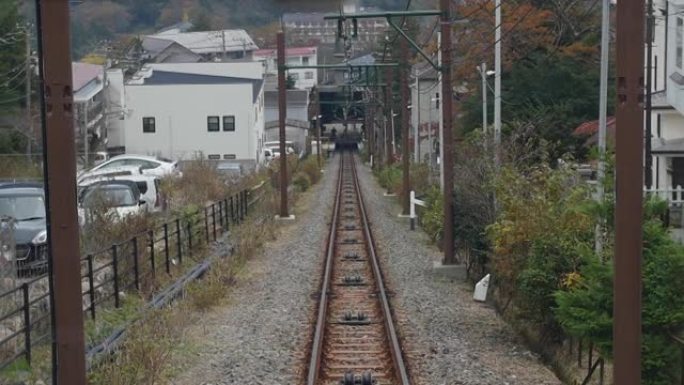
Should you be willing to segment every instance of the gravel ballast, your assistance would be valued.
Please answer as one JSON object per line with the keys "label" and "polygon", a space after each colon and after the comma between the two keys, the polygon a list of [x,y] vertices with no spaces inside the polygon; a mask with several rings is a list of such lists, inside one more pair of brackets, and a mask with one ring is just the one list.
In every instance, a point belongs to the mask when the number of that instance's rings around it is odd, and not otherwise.
{"label": "gravel ballast", "polygon": [[336,184],[338,165],[336,158],[330,160],[321,181],[301,197],[294,210],[297,219],[292,222],[285,221],[278,224],[280,228],[275,241],[269,242],[243,268],[243,272],[230,290],[229,299],[226,303],[200,317],[199,324],[188,332],[190,344],[194,346],[184,359],[185,363],[176,370],[180,373],[172,383],[176,385],[186,385],[261,384],[268,385],[299,383],[303,361],[302,353],[309,338],[312,306],[315,302],[312,296],[318,289],[325,240]]}
{"label": "gravel ballast", "polygon": [[419,229],[410,232],[408,219],[397,217],[401,210],[396,198],[383,196],[383,190],[377,183],[368,167],[358,162],[357,168],[365,203],[389,288],[395,292],[391,300],[412,379],[416,384],[435,385],[495,385],[532,385],[561,384],[552,371],[543,365],[537,356],[530,352],[516,337],[515,333],[496,313],[489,305],[474,302],[472,298],[472,287],[468,284],[435,277],[432,270],[434,261],[441,261],[442,255],[436,247],[429,245],[429,238]]}
{"label": "gravel ballast", "polygon": [[[325,242],[337,179],[338,161],[337,156],[329,162],[323,179],[301,198],[295,210],[296,222],[282,222],[277,240],[267,243],[264,249],[248,262],[230,291],[229,298],[224,304],[198,317],[198,324],[188,331],[189,349],[176,369],[179,376],[171,383],[175,385],[213,385],[238,384],[292,385],[301,383],[307,345],[313,326],[313,313],[316,305],[315,294],[319,288]],[[413,384],[438,385],[531,385],[562,384],[517,338],[515,334],[490,306],[472,301],[471,285],[437,278],[432,274],[432,263],[441,259],[441,253],[433,246],[429,245],[427,236],[419,229],[413,232],[408,230],[408,219],[398,217],[400,210],[395,198],[386,198],[367,166],[359,164],[357,168],[372,229],[375,237]]]}

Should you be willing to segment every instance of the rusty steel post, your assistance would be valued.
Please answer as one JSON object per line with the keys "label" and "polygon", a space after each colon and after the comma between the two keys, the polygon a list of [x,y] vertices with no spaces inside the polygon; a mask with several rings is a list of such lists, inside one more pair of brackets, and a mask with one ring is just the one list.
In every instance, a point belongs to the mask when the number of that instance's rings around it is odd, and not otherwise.
{"label": "rusty steel post", "polygon": [[402,143],[402,193],[401,201],[402,209],[402,215],[409,215],[410,205],[409,197],[410,185],[410,175],[409,170],[410,166],[409,133],[408,86],[408,78],[409,74],[408,67],[408,42],[402,37],[400,45],[401,54],[400,83],[401,107],[400,105],[401,117]]}
{"label": "rusty steel post", "polygon": [[616,198],[615,221],[614,292],[613,324],[614,382],[621,385],[640,385],[641,307],[642,205],[644,173],[642,171],[644,156],[643,106],[644,102],[644,0],[617,2],[617,37],[616,41],[617,59],[616,148]]}
{"label": "rusty steel post", "polygon": [[386,83],[385,88],[386,120],[385,139],[386,145],[385,160],[388,167],[392,165],[394,155],[392,149],[392,145],[391,141],[392,135],[390,131],[392,128],[392,118],[393,120],[392,112],[392,99],[393,69],[390,67],[386,67],[385,72]]}
{"label": "rusty steel post", "polygon": [[69,20],[69,0],[38,0],[36,9],[39,32],[39,43],[42,95],[41,112],[43,120],[42,130],[45,189],[47,204],[46,214],[48,235],[49,271],[51,278],[53,337],[53,383],[57,385],[86,385],[84,327],[81,291],[81,274],[78,225],[76,201],[76,159],[75,152],[72,78],[70,36],[68,32]]}
{"label": "rusty steel post", "polygon": [[284,31],[279,31],[277,35],[277,49],[278,71],[278,96],[279,118],[280,176],[280,217],[285,218],[289,217],[288,207],[287,180],[287,156],[285,143],[286,137],[285,122],[286,124],[286,92],[285,65],[285,46]]}
{"label": "rusty steel post", "polygon": [[444,265],[456,264],[454,249],[453,202],[453,168],[452,107],[453,101],[451,85],[452,82],[451,69],[452,60],[451,55],[451,40],[450,0],[440,0],[441,20],[441,44],[440,48],[442,55],[442,63],[441,67],[442,77],[443,150],[442,158],[444,173],[444,187],[443,191],[444,209],[443,225],[444,229],[443,245],[444,251]]}

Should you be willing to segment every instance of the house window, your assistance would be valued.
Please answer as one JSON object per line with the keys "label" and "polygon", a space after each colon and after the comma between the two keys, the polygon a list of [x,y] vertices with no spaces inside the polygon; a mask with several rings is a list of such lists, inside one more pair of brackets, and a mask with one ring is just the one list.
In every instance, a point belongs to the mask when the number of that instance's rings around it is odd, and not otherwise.
{"label": "house window", "polygon": [[309,71],[305,72],[305,79],[309,79],[309,80],[314,78],[314,74],[313,71]]}
{"label": "house window", "polygon": [[221,159],[221,155],[217,154],[210,154],[209,156],[208,154],[208,159],[211,160],[219,160]]}
{"label": "house window", "polygon": [[676,56],[675,56],[677,68],[682,69],[684,38],[683,40],[684,26],[684,19],[677,17],[676,24],[676,37],[675,41],[676,47]]}
{"label": "house window", "polygon": [[299,80],[299,73],[291,73],[290,75],[292,79],[296,81],[297,80]]}
{"label": "house window", "polygon": [[235,131],[235,116],[223,116],[223,131]]}
{"label": "house window", "polygon": [[207,128],[209,132],[218,132],[220,129],[220,124],[219,117],[217,116],[208,116],[207,119]]}
{"label": "house window", "polygon": [[142,118],[143,122],[143,133],[155,133],[156,131],[155,118],[153,117],[144,117]]}
{"label": "house window", "polygon": [[309,57],[303,57],[302,60],[302,64],[304,65],[308,65],[309,63]]}
{"label": "house window", "polygon": [[224,154],[223,157],[224,160],[232,160],[236,159],[236,155],[234,154]]}

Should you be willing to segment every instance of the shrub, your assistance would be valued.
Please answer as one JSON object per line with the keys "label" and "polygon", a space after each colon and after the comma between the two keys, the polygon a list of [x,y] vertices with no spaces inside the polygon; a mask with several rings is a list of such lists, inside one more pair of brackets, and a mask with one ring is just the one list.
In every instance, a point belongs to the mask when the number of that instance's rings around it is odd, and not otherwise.
{"label": "shrub", "polygon": [[310,178],[307,173],[302,172],[298,172],[294,177],[293,180],[293,184],[297,189],[297,190],[301,192],[305,191],[310,187],[312,182],[311,182]]}
{"label": "shrub", "polygon": [[421,223],[424,230],[430,237],[433,242],[441,242],[443,235],[443,199],[441,191],[438,186],[432,186],[428,191],[425,199],[426,203],[423,214],[421,216]]}
{"label": "shrub", "polygon": [[299,164],[299,170],[307,175],[312,184],[316,183],[320,180],[321,174],[320,168],[317,161],[316,157],[311,156]]}
{"label": "shrub", "polygon": [[[594,222],[592,217],[582,209],[591,200],[587,189],[576,181],[571,170],[562,168],[556,170],[546,166],[538,166],[525,171],[518,170],[511,167],[503,168],[495,184],[499,214],[495,223],[487,228],[494,248],[490,261],[490,266],[495,276],[498,287],[509,302],[515,295],[519,284],[518,279],[520,274],[528,265],[528,260],[538,242],[546,239],[565,240],[569,242],[587,242],[592,239]],[[563,258],[564,256],[550,255],[546,258]]]}
{"label": "shrub", "polygon": [[396,192],[396,186],[400,185],[402,177],[402,172],[400,167],[395,165],[390,166],[382,168],[378,173],[380,185],[385,188],[392,192]]}

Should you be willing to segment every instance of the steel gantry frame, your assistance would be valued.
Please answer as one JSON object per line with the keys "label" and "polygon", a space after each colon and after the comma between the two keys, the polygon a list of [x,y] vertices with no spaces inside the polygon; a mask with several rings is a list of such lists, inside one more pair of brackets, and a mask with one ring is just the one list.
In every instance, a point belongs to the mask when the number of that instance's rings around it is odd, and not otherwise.
{"label": "steel gantry frame", "polygon": [[[442,104],[443,144],[442,164],[449,165],[444,167],[443,176],[444,180],[443,187],[444,216],[443,220],[444,236],[444,255],[443,264],[452,265],[459,263],[455,257],[453,205],[453,121],[453,105],[451,85],[451,30],[452,22],[451,17],[450,0],[440,0],[440,10],[432,10],[360,13],[354,14],[331,14],[323,16],[325,20],[334,20],[343,21],[347,19],[353,20],[368,18],[385,18],[390,26],[428,62],[442,75],[442,95],[444,95]],[[441,41],[440,48],[442,63],[436,63],[421,48],[393,19],[409,17],[425,17],[428,16],[440,16]]]}

